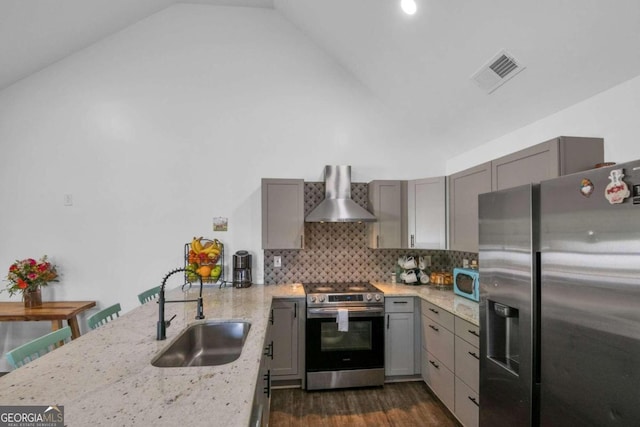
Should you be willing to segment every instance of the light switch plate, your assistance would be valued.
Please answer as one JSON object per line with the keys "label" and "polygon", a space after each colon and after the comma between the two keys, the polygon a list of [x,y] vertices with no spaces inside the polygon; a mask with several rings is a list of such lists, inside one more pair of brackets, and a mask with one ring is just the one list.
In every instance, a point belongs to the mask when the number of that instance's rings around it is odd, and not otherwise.
{"label": "light switch plate", "polygon": [[274,268],[281,268],[281,262],[282,264],[281,257],[281,256],[274,256]]}

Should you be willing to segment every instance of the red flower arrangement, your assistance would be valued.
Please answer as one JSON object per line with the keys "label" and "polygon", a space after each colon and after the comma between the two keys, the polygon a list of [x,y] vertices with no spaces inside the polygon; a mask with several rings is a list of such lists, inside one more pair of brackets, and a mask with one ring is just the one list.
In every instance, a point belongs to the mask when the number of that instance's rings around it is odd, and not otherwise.
{"label": "red flower arrangement", "polygon": [[15,262],[9,268],[7,279],[9,283],[5,289],[0,291],[1,292],[6,290],[12,296],[18,292],[23,292],[34,291],[49,284],[49,282],[57,282],[58,274],[56,270],[56,266],[47,261],[47,256],[45,255],[38,261],[30,258]]}

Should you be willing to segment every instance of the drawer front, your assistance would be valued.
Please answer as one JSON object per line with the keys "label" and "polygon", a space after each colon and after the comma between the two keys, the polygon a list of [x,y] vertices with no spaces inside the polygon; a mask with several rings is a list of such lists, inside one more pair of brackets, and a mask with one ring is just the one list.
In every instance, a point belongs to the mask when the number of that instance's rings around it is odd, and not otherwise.
{"label": "drawer front", "polygon": [[455,342],[455,374],[471,388],[475,392],[479,392],[479,350],[477,347],[473,346],[456,335]]}
{"label": "drawer front", "polygon": [[423,300],[421,308],[422,310],[422,314],[437,322],[444,327],[450,331],[454,332],[454,320],[455,316],[451,313],[435,305]]}
{"label": "drawer front", "polygon": [[442,402],[453,412],[455,403],[454,388],[455,381],[453,372],[441,363],[438,359],[428,352],[422,351],[422,377],[427,384]]}
{"label": "drawer front", "polygon": [[479,347],[479,327],[473,324],[458,317],[455,317],[455,334],[474,346]]}
{"label": "drawer front", "polygon": [[407,312],[414,313],[414,297],[385,297],[385,310],[387,313],[400,312]]}
{"label": "drawer front", "polygon": [[454,368],[454,336],[452,332],[444,328],[440,324],[425,316],[422,316],[423,347],[437,358],[452,371]]}
{"label": "drawer front", "polygon": [[477,393],[472,390],[462,381],[456,377],[455,380],[455,415],[464,427],[478,427],[479,423],[479,397]]}

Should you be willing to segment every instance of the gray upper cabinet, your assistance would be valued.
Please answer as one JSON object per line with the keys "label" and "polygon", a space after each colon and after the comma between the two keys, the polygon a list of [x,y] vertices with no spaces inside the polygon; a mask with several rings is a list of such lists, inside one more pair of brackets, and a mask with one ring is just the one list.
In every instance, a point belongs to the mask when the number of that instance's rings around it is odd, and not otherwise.
{"label": "gray upper cabinet", "polygon": [[478,195],[491,191],[491,161],[448,176],[449,197],[449,249],[454,250],[472,252],[478,252]]}
{"label": "gray upper cabinet", "polygon": [[452,175],[448,177],[449,205],[449,249],[473,252],[478,252],[478,194],[495,191],[549,179],[590,169],[604,160],[604,139],[598,138],[561,136]]}
{"label": "gray upper cabinet", "polygon": [[407,181],[407,221],[408,233],[407,240],[409,248],[432,249],[446,249],[445,180],[444,176],[424,179]]}
{"label": "gray upper cabinet", "polygon": [[562,136],[553,139],[492,161],[492,190],[500,190],[534,182],[538,182],[560,176],[591,169],[598,163],[604,162],[604,142],[602,138],[573,137]]}
{"label": "gray upper cabinet", "polygon": [[407,235],[403,231],[403,227],[406,229],[404,206],[407,206],[403,199],[402,182],[398,180],[377,180],[371,181],[368,185],[368,209],[376,216],[377,221],[368,224],[368,235],[369,247],[376,249],[400,248],[404,247],[403,236]]}
{"label": "gray upper cabinet", "polygon": [[304,245],[304,181],[300,179],[272,179],[262,178],[262,249],[302,249]]}

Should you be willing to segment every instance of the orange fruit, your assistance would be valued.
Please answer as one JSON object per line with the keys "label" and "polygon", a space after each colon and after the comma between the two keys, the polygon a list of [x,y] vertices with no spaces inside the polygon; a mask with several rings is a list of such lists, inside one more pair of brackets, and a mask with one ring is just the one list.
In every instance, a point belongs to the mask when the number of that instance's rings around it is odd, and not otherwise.
{"label": "orange fruit", "polygon": [[211,272],[211,267],[207,266],[202,266],[196,270],[196,272],[203,277],[209,277]]}

